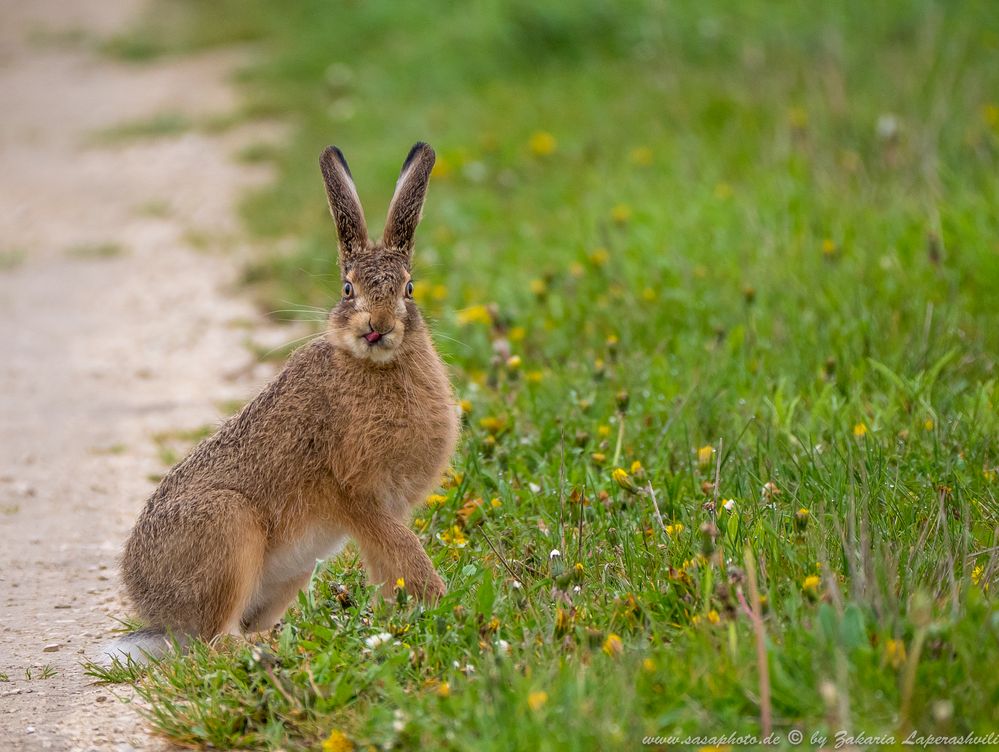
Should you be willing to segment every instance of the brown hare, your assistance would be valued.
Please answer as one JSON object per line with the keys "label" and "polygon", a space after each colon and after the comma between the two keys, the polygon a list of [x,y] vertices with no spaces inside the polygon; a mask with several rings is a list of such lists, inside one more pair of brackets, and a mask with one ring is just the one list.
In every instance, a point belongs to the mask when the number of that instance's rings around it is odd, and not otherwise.
{"label": "brown hare", "polygon": [[338,147],[327,147],[320,160],[330,208],[338,231],[342,297],[329,313],[326,334],[294,352],[281,372],[259,395],[166,475],[143,509],[125,547],[122,562],[124,585],[147,627],[124,637],[105,652],[139,659],[164,652],[171,637],[182,644],[192,637],[209,638],[222,633],[253,632],[271,628],[308,580],[317,560],[332,555],[350,538],[357,542],[370,580],[389,594],[400,578],[410,593],[433,602],[446,588],[416,536],[407,526],[410,510],[438,483],[456,445],[460,425],[448,376],[412,296],[411,256],[435,155],[429,144],[417,143],[404,161],[380,243],[369,239],[362,209],[346,160]]}

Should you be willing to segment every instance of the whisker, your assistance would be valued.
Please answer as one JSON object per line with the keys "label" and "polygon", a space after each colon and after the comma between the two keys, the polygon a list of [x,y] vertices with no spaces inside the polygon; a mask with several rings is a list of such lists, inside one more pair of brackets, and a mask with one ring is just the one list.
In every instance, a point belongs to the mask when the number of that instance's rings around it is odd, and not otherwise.
{"label": "whisker", "polygon": [[262,357],[265,358],[278,351],[305,340],[313,340],[319,337],[327,335],[325,331],[322,331],[317,333],[311,334],[288,341],[277,346],[266,352]]}
{"label": "whisker", "polygon": [[442,339],[450,341],[461,346],[467,350],[472,349],[470,344],[447,335],[442,334],[438,332],[432,332],[432,339]]}

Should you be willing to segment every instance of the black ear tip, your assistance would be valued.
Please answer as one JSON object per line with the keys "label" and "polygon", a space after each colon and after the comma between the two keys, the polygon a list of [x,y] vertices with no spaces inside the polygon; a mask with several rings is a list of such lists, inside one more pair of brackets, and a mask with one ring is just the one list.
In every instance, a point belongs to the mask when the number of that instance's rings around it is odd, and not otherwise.
{"label": "black ear tip", "polygon": [[320,164],[324,166],[329,165],[335,159],[343,168],[346,172],[348,176],[352,177],[348,164],[342,151],[336,145],[330,145],[324,149],[321,155]]}
{"label": "black ear tip", "polygon": [[424,155],[424,158],[429,159],[431,164],[435,161],[435,153],[432,147],[425,142],[419,141],[411,149],[404,162],[401,170],[403,173],[418,156]]}

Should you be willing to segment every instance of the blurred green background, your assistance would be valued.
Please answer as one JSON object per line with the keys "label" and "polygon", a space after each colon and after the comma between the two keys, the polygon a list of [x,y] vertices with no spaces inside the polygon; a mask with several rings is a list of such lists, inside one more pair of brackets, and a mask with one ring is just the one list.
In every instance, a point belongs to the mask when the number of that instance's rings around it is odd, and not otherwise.
{"label": "blurred green background", "polygon": [[[401,161],[414,141],[427,139],[439,154],[416,250],[417,295],[451,367],[467,423],[453,478],[414,522],[451,585],[448,600],[430,614],[387,610],[367,623],[359,605],[340,614],[334,581],[360,588],[350,554],[333,564],[274,639],[282,680],[249,659],[203,652],[150,679],[146,691],[164,708],[157,723],[178,740],[278,747],[290,743],[493,749],[632,749],[646,734],[760,732],[762,708],[771,706],[778,729],[989,731],[997,727],[999,622],[988,584],[999,567],[996,465],[999,325],[999,15],[991,2],[424,2],[223,2],[155,4],[147,24],[108,45],[111,53],[139,62],[220,44],[248,44],[255,55],[240,77],[244,119],[277,119],[290,127],[285,145],[248,148],[240,158],[273,163],[277,179],[244,200],[245,222],[264,250],[245,278],[268,313],[296,305],[331,306],[338,293],[334,230],[327,213],[316,159],[326,143],[338,144],[349,159],[373,233],[380,227]],[[761,697],[752,628],[736,597],[746,586],[747,550],[765,601],[772,698]],[[386,622],[397,641],[391,659],[362,647]],[[331,699],[309,686],[315,676],[340,688]],[[245,724],[230,724],[252,698],[261,702]],[[227,680],[207,690],[200,680],[208,666]]]}

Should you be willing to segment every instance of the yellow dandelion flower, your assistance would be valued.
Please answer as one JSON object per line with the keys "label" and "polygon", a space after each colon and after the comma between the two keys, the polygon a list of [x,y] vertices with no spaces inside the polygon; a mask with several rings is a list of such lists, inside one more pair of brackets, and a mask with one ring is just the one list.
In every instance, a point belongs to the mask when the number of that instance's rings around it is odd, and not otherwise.
{"label": "yellow dandelion flower", "polygon": [[996,470],[989,468],[983,468],[982,474],[985,481],[991,483],[996,479]]}
{"label": "yellow dandelion flower", "polygon": [[629,153],[629,160],[633,165],[643,167],[648,166],[652,164],[654,155],[652,149],[646,146],[640,146],[632,149]]}
{"label": "yellow dandelion flower", "polygon": [[695,626],[699,625],[702,621],[702,617],[699,615],[695,615],[691,617],[691,624]]}
{"label": "yellow dandelion flower", "polygon": [[626,204],[618,204],[611,208],[611,219],[617,224],[622,225],[627,223],[632,219],[633,212],[630,206]]}
{"label": "yellow dandelion flower", "polygon": [[711,464],[715,451],[712,445],[705,445],[697,450],[697,457],[698,465],[703,468]]}
{"label": "yellow dandelion flower", "polygon": [[623,468],[617,467],[612,472],[612,479],[616,482],[623,488],[627,490],[632,490],[634,486],[628,473]]}
{"label": "yellow dandelion flower", "polygon": [[646,287],[642,290],[641,295],[642,299],[650,302],[655,300],[656,294],[652,287]]}
{"label": "yellow dandelion flower", "polygon": [[719,614],[716,609],[711,609],[707,614],[707,618],[710,623],[714,625],[719,624],[721,620]]}
{"label": "yellow dandelion flower", "polygon": [[465,547],[467,544],[467,539],[459,526],[455,525],[449,529],[438,534],[438,539],[443,543],[448,546],[456,549]]}
{"label": "yellow dandelion flower", "polygon": [[447,298],[448,292],[446,287],[441,284],[436,284],[431,289],[431,296],[434,301],[441,302]]}
{"label": "yellow dandelion flower", "polygon": [[502,503],[500,499],[495,497],[490,500],[490,504],[492,508],[498,508],[502,506]]}
{"label": "yellow dandelion flower", "polygon": [[323,752],[352,752],[354,749],[354,745],[344,733],[338,730],[333,730],[329,735],[322,743],[322,748]]}
{"label": "yellow dandelion flower", "polygon": [[505,426],[505,419],[492,416],[487,416],[480,419],[479,423],[480,427],[492,434],[498,434]]}
{"label": "yellow dandelion flower", "polygon": [[787,116],[788,121],[792,128],[799,129],[803,129],[807,127],[809,118],[806,110],[801,107],[793,107],[788,110]]}
{"label": "yellow dandelion flower", "polygon": [[597,431],[599,436],[606,438],[611,434],[611,427],[605,424],[598,425]]}
{"label": "yellow dandelion flower", "polygon": [[980,564],[975,566],[971,574],[971,578],[974,585],[979,586],[987,593],[989,589],[989,583],[981,583],[985,572],[984,566]]}
{"label": "yellow dandelion flower", "polygon": [[639,475],[643,473],[644,469],[641,462],[636,460],[631,463],[630,470],[631,475]]}
{"label": "yellow dandelion flower", "polygon": [[509,329],[508,338],[513,342],[520,342],[526,337],[526,329],[522,326],[516,326]]}
{"label": "yellow dandelion flower", "polygon": [[553,154],[557,148],[557,141],[551,133],[546,131],[537,131],[529,138],[529,148],[534,155],[543,157]]}
{"label": "yellow dandelion flower", "polygon": [[543,279],[535,278],[530,281],[529,286],[532,293],[537,296],[543,296],[547,291],[547,284]]}
{"label": "yellow dandelion flower", "polygon": [[885,643],[885,655],[889,663],[897,670],[905,663],[907,657],[905,644],[902,640],[888,639]]}
{"label": "yellow dandelion flower", "polygon": [[459,406],[463,414],[468,414],[472,412],[473,408],[473,404],[469,399],[463,399],[459,402]]}
{"label": "yellow dandelion flower", "polygon": [[527,373],[526,376],[526,380],[530,383],[538,384],[542,382],[544,376],[542,371],[535,370]]}
{"label": "yellow dandelion flower", "polygon": [[400,590],[405,588],[405,582],[404,578],[401,577],[396,580],[395,584],[395,588]]}
{"label": "yellow dandelion flower", "polygon": [[444,699],[450,697],[451,692],[450,687],[448,682],[441,682],[437,687],[436,692],[437,696]]}
{"label": "yellow dandelion flower", "polygon": [[606,457],[604,453],[597,452],[591,454],[591,458],[594,463],[598,464],[602,464],[606,461]]}
{"label": "yellow dandelion flower", "polygon": [[439,494],[431,494],[427,496],[426,501],[427,506],[431,508],[435,508],[442,505],[447,501],[447,497],[443,495]]}
{"label": "yellow dandelion flower", "polygon": [[605,266],[609,261],[610,256],[606,248],[598,247],[591,252],[589,258],[591,262],[596,266]]}
{"label": "yellow dandelion flower", "polygon": [[619,338],[615,334],[611,334],[606,338],[605,343],[608,348],[615,348],[619,343]]}
{"label": "yellow dandelion flower", "polygon": [[988,103],[982,107],[982,117],[986,124],[994,128],[999,127],[999,105],[992,103]]}
{"label": "yellow dandelion flower", "polygon": [[837,243],[831,239],[827,238],[822,241],[821,247],[822,253],[826,256],[830,256],[835,255],[838,249]]}
{"label": "yellow dandelion flower", "polygon": [[603,644],[602,651],[609,656],[617,658],[623,651],[623,643],[621,639],[618,635],[612,633],[608,635]]}
{"label": "yellow dandelion flower", "polygon": [[797,532],[803,532],[807,527],[810,516],[809,509],[801,507],[795,514],[793,523],[794,527]]}
{"label": "yellow dandelion flower", "polygon": [[650,658],[645,658],[642,663],[643,670],[648,673],[654,673],[657,667],[655,661]]}
{"label": "yellow dandelion flower", "polygon": [[925,431],[932,431],[935,425],[932,419],[927,418],[924,422],[923,426]]}
{"label": "yellow dandelion flower", "polygon": [[853,435],[860,438],[865,437],[868,432],[867,426],[863,422],[859,422],[853,426]]}
{"label": "yellow dandelion flower", "polygon": [[522,364],[522,360],[521,356],[517,355],[513,355],[507,359],[506,364],[507,368],[512,371],[518,370]]}
{"label": "yellow dandelion flower", "polygon": [[536,712],[542,708],[548,701],[548,694],[544,691],[534,691],[529,694],[527,701],[531,710]]}
{"label": "yellow dandelion flower", "polygon": [[821,584],[821,578],[816,575],[809,575],[802,581],[802,589],[807,593],[816,594]]}
{"label": "yellow dandelion flower", "polygon": [[443,155],[438,155],[431,172],[432,177],[442,179],[450,177],[454,170],[454,166],[450,159]]}
{"label": "yellow dandelion flower", "polygon": [[674,523],[666,526],[665,530],[670,537],[675,537],[682,533],[685,527],[682,523]]}
{"label": "yellow dandelion flower", "polygon": [[442,486],[445,488],[452,488],[461,485],[463,478],[463,473],[457,471],[452,468],[448,468],[442,479]]}
{"label": "yellow dandelion flower", "polygon": [[488,325],[492,323],[492,317],[487,306],[479,304],[461,310],[456,313],[457,320],[460,325],[465,325],[475,323],[485,324]]}

